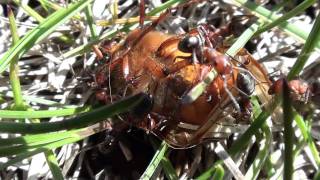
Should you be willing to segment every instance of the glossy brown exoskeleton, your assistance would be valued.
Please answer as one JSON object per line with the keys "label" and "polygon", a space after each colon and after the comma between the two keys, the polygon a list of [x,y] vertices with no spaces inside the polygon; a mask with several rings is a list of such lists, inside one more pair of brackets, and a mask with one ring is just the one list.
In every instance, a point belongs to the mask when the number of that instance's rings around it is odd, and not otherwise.
{"label": "glossy brown exoskeleton", "polygon": [[[211,138],[216,125],[224,121],[232,121],[236,117],[247,120],[251,115],[251,104],[249,100],[253,93],[257,94],[262,103],[267,103],[270,97],[267,92],[269,88],[269,80],[264,69],[244,48],[233,58],[224,54],[227,48],[223,43],[224,38],[232,34],[231,27],[237,21],[235,20],[223,27],[217,29],[210,25],[204,24],[184,34],[175,35],[156,31],[155,27],[173,10],[169,9],[149,25],[130,32],[123,42],[101,49],[109,54],[110,60],[98,68],[96,75],[97,89],[97,99],[106,103],[111,103],[124,97],[142,92],[149,94],[146,99],[130,113],[121,115],[121,117],[136,126],[151,132],[164,140],[173,147],[184,148],[198,144],[207,138]],[[194,87],[205,79],[209,72],[214,69],[217,73],[213,81],[209,82],[199,97],[187,103],[182,100]],[[191,1],[178,7],[187,6],[198,1]],[[231,114],[238,114],[232,118]]]}

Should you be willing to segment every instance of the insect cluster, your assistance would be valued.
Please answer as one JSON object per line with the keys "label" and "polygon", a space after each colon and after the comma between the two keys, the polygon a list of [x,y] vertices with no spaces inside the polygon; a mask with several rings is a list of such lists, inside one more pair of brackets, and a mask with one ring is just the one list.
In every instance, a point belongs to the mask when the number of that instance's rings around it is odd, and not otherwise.
{"label": "insect cluster", "polygon": [[[225,53],[229,47],[223,42],[226,38],[236,33],[236,26],[244,26],[240,24],[248,17],[236,17],[223,27],[217,28],[209,24],[202,24],[184,34],[171,34],[160,32],[155,29],[174,9],[169,9],[149,25],[143,27],[143,18],[140,22],[140,28],[130,32],[122,43],[115,40],[108,40],[101,44],[99,59],[107,59],[97,70],[95,75],[96,89],[96,97],[99,101],[108,104],[128,96],[143,92],[147,95],[143,102],[129,113],[120,116],[125,122],[146,130],[163,139],[174,148],[185,148],[198,144],[206,139],[215,138],[213,134],[217,125],[222,122],[241,123],[248,123],[252,115],[252,105],[249,99],[253,94],[257,96],[263,108],[267,108],[271,98],[270,94],[278,93],[281,85],[273,85],[270,91],[271,83],[265,69],[244,48],[233,58]],[[189,93],[194,91],[198,84],[206,82],[206,86],[197,98],[192,99]],[[217,73],[211,82],[206,79],[213,71]],[[191,1],[175,8],[176,9],[182,8],[198,1]],[[306,94],[306,89],[302,90],[301,94]]]}

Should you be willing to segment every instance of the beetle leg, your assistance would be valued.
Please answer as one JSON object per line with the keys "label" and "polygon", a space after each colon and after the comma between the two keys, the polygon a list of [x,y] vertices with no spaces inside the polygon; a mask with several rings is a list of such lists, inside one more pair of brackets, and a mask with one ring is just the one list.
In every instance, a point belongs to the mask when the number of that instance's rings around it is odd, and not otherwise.
{"label": "beetle leg", "polygon": [[140,17],[139,22],[141,30],[142,29],[144,24],[145,14],[145,1],[144,0],[140,0],[139,11]]}
{"label": "beetle leg", "polygon": [[135,41],[133,41],[132,46],[133,48],[146,34],[154,29],[155,29],[155,27],[165,19],[166,19],[167,16],[172,13],[173,10],[175,10],[189,6],[198,2],[202,1],[204,0],[191,0],[187,2],[172,8],[167,9],[166,11],[161,14],[160,15],[156,20],[152,21],[150,25],[144,28],[143,29],[141,33],[138,38],[135,39]]}
{"label": "beetle leg", "polygon": [[103,55],[103,54],[100,49],[99,49],[97,45],[93,45],[92,48],[97,57],[98,60],[102,60],[104,56]]}

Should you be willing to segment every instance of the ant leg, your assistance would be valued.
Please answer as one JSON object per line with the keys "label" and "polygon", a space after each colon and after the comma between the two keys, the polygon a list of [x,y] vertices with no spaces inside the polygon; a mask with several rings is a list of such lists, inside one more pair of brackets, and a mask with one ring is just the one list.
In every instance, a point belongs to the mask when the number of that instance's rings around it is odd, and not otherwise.
{"label": "ant leg", "polygon": [[221,99],[222,99],[219,87],[215,82],[214,84],[215,88],[217,91],[218,98],[219,100],[219,104],[218,102],[219,108],[220,110],[224,110],[225,106],[224,108],[221,104]]}
{"label": "ant leg", "polygon": [[139,23],[141,29],[142,29],[144,25],[145,13],[145,0],[140,0],[139,11],[140,16]]}
{"label": "ant leg", "polygon": [[246,93],[237,87],[236,86],[232,86],[231,88],[235,88],[241,95],[246,97],[250,97],[250,95]]}
{"label": "ant leg", "polygon": [[[192,50],[192,63],[194,64],[198,64],[199,63],[199,59],[198,61],[196,54],[196,50],[194,47]],[[202,59],[202,56],[201,57]],[[202,60],[201,61],[202,63]]]}
{"label": "ant leg", "polygon": [[[246,73],[250,75],[256,82],[260,83],[261,82],[257,79],[255,77],[250,71],[242,67],[236,66],[234,67],[233,68]],[[246,57],[245,59],[250,61],[248,62],[243,63],[233,57],[229,55],[228,55],[231,59],[240,64],[240,66],[245,66],[249,63],[251,62],[251,58],[249,56],[247,57],[247,55],[243,55],[246,56]],[[244,53],[243,51],[242,53]]]}
{"label": "ant leg", "polygon": [[203,45],[204,43],[210,47],[208,48],[214,48],[209,38],[209,35],[207,31],[203,26],[204,25],[199,25],[201,26],[197,27],[197,29],[199,33],[200,39],[202,41]]}
{"label": "ant leg", "polygon": [[223,80],[223,86],[225,91],[228,95],[233,103],[235,107],[238,112],[242,112],[241,111],[240,107],[235,98],[228,88],[227,86],[227,82],[224,76],[222,76]]}

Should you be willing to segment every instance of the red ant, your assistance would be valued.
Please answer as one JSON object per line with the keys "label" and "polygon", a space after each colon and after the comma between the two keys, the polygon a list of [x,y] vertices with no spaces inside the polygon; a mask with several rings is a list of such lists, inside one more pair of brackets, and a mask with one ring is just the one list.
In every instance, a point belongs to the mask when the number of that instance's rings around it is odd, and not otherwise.
{"label": "red ant", "polygon": [[[289,88],[291,92],[291,97],[292,97],[294,101],[298,101],[302,102],[307,103],[311,95],[312,96],[319,96],[320,88],[319,90],[320,84],[319,79],[316,81],[310,84],[302,80],[298,79],[293,79],[295,80],[290,80],[288,83]],[[281,94],[283,86],[283,82],[284,80],[285,79],[281,78],[277,80],[271,85],[271,86],[268,92],[268,93],[272,95],[275,94]]]}

